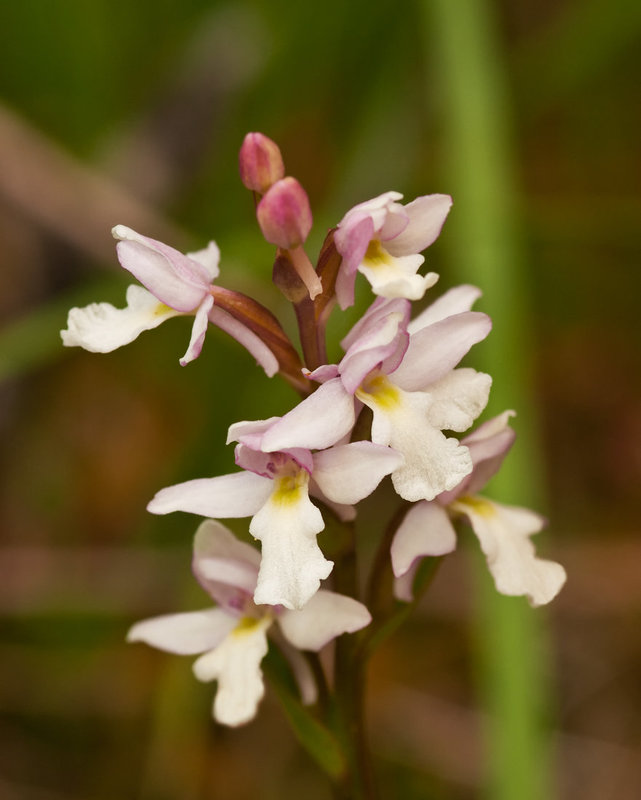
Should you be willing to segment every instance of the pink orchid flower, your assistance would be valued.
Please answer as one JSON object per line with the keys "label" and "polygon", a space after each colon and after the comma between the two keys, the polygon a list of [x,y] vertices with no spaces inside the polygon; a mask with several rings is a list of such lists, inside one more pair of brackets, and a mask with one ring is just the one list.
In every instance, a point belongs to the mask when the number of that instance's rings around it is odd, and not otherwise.
{"label": "pink orchid flower", "polygon": [[162,650],[182,655],[200,655],[192,667],[196,678],[204,682],[216,680],[218,684],[212,715],[218,722],[230,726],[242,725],[254,717],[265,690],[260,664],[268,649],[268,632],[289,646],[284,650],[290,658],[305,702],[315,702],[315,686],[296,650],[319,651],[332,640],[343,633],[356,631],[368,625],[372,618],[364,605],[349,597],[320,589],[302,610],[290,610],[279,607],[256,605],[252,598],[257,583],[260,555],[253,547],[237,540],[229,530],[216,521],[206,520],[200,525],[194,540],[193,570],[199,582],[217,604],[214,608],[160,616],[137,623],[130,630],[126,639],[131,642],[141,641]]}
{"label": "pink orchid flower", "polygon": [[228,441],[237,441],[236,462],[244,471],[218,477],[192,480],[163,489],[149,502],[148,511],[158,514],[183,511],[216,518],[239,518],[252,516],[249,532],[262,543],[262,557],[254,598],[255,602],[284,606],[291,609],[302,608],[318,590],[321,581],[330,575],[334,562],[326,560],[315,538],[325,525],[319,509],[310,500],[310,492],[320,499],[337,505],[343,518],[350,516],[350,506],[368,496],[385,476],[397,468],[402,458],[390,448],[366,442],[343,444],[315,453],[303,446],[293,446],[278,452],[265,453],[262,448],[263,439],[280,418],[276,417],[267,420],[238,423],[230,427]]}
{"label": "pink orchid flower", "polygon": [[373,411],[371,439],[376,444],[390,446],[403,456],[403,461],[392,473],[392,481],[398,494],[409,501],[430,500],[442,492],[454,488],[473,468],[468,449],[455,438],[444,435],[442,430],[465,431],[486,406],[491,382],[490,376],[470,369],[453,369],[470,348],[488,334],[492,323],[487,315],[467,310],[480,293],[473,287],[460,287],[445,295],[412,323],[408,323],[410,305],[407,300],[378,298],[342,342],[347,352],[339,364],[320,367],[308,376],[322,382],[322,386],[267,430],[261,444],[263,451],[283,450],[296,445],[313,449],[326,448],[350,432],[362,403]]}
{"label": "pink orchid flower", "polygon": [[435,241],[439,234],[452,204],[451,196],[439,194],[421,196],[404,206],[397,202],[403,194],[391,191],[353,207],[341,220],[334,235],[334,241],[342,260],[336,283],[337,299],[342,310],[353,304],[356,272],[360,271],[369,281],[375,294],[384,297],[417,300],[438,280],[438,275],[430,273],[424,276],[416,274],[425,259],[420,253]]}
{"label": "pink orchid flower", "polygon": [[473,470],[454,490],[439,495],[434,501],[418,503],[409,510],[395,535],[391,549],[392,566],[396,579],[395,593],[399,599],[411,600],[411,586],[420,559],[425,556],[437,556],[453,551],[456,545],[456,534],[450,518],[462,516],[467,519],[479,540],[498,591],[506,595],[525,595],[534,607],[550,602],[558,594],[566,579],[565,569],[558,563],[537,558],[530,537],[541,530],[545,523],[544,518],[528,509],[497,503],[477,494],[497,471],[514,441],[515,435],[509,424],[509,419],[515,412],[507,411],[486,422],[461,441],[468,447],[473,463]]}
{"label": "pink orchid flower", "polygon": [[121,265],[135,276],[145,288],[135,285],[129,286],[126,293],[127,307],[119,309],[108,303],[94,303],[84,308],[74,308],[69,311],[67,329],[61,332],[64,346],[79,346],[92,352],[110,352],[135,340],[143,331],[153,329],[169,318],[182,315],[195,316],[187,352],[180,360],[182,366],[199,357],[209,322],[212,322],[235,338],[253,355],[269,376],[275,375],[279,367],[277,359],[272,352],[256,334],[224,310],[215,306],[211,288],[219,273],[219,249],[212,240],[205,249],[186,255],[163,243],[141,235],[121,224],[111,231],[118,241],[117,252]]}

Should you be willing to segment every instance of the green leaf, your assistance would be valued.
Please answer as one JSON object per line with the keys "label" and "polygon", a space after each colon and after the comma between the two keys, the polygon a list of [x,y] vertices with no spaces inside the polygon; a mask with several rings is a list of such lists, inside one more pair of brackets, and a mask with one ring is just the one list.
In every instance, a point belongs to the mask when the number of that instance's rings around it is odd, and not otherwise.
{"label": "green leaf", "polygon": [[297,739],[319,766],[333,779],[339,778],[346,772],[346,765],[343,753],[336,739],[330,730],[315,717],[310,709],[304,706],[298,698],[286,660],[280,651],[272,645],[267,656],[263,661],[263,667],[272,687],[279,699],[285,714]]}

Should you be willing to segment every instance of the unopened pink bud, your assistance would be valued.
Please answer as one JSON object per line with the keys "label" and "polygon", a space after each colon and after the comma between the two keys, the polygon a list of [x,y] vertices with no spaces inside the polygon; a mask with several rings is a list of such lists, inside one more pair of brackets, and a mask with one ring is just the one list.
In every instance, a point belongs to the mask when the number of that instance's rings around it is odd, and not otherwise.
{"label": "unopened pink bud", "polygon": [[267,241],[284,249],[292,249],[301,245],[307,237],[312,227],[312,215],[307,194],[298,181],[290,176],[275,182],[257,205],[257,217],[262,233]]}
{"label": "unopened pink bud", "polygon": [[260,133],[248,133],[245,137],[239,153],[239,165],[241,180],[248,189],[263,194],[277,181],[284,177],[285,171],[282,156],[278,145],[272,140]]}

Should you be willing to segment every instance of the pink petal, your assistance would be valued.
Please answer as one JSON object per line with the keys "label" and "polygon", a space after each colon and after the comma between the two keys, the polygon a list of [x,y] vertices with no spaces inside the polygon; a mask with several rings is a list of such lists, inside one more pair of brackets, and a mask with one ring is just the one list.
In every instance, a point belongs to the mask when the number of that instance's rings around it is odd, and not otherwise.
{"label": "pink petal", "polygon": [[272,638],[277,641],[279,648],[289,664],[300,693],[301,698],[303,705],[311,705],[318,701],[318,688],[312,671],[309,662],[304,654],[298,649],[291,645],[282,634],[278,628],[272,628]]}
{"label": "pink petal", "polygon": [[328,643],[343,633],[354,632],[361,629],[370,623],[371,615],[365,606],[352,598],[320,589],[301,610],[286,611],[279,616],[278,622],[283,634],[292,645],[303,650],[319,651]]}
{"label": "pink petal", "polygon": [[468,446],[473,464],[473,471],[452,490],[439,495],[438,500],[442,505],[447,506],[463,495],[473,495],[482,490],[492,477],[496,474],[515,439],[515,433],[509,426],[509,418],[516,413],[512,411],[508,411],[480,425],[477,429],[461,440],[461,444]]}
{"label": "pink petal", "polygon": [[420,197],[404,206],[404,210],[409,218],[409,222],[402,232],[387,241],[385,247],[391,255],[398,256],[419,253],[433,243],[439,235],[452,204],[451,196],[439,194],[433,194]]}
{"label": "pink petal", "polygon": [[274,416],[264,420],[242,421],[233,424],[229,427],[226,444],[236,441],[256,450],[260,449],[262,442],[263,435],[280,417]]}
{"label": "pink petal", "polygon": [[392,240],[403,232],[407,227],[409,223],[409,218],[403,205],[393,202],[388,205],[386,209],[387,213],[384,221],[381,226],[377,226],[377,237],[381,242],[385,242],[385,247],[387,250],[387,242]]}
{"label": "pink petal", "polygon": [[342,255],[342,260],[336,280],[335,289],[339,306],[344,310],[354,304],[354,287],[357,269],[363,258],[374,233],[374,228],[371,218],[365,217],[356,224],[343,230],[339,227],[334,236],[334,240],[338,251]]}
{"label": "pink petal", "polygon": [[470,311],[474,303],[482,294],[479,288],[469,285],[462,285],[453,288],[446,292],[439,298],[432,303],[422,312],[408,324],[408,331],[412,334],[425,327],[453,315],[462,313],[466,311]]}
{"label": "pink petal", "polygon": [[341,342],[342,348],[346,351],[359,339],[363,337],[368,331],[376,329],[384,318],[391,313],[398,312],[403,313],[403,325],[406,326],[410,316],[411,310],[411,304],[407,299],[399,298],[386,298],[378,297],[369,307],[363,315],[353,326]]}
{"label": "pink petal", "polygon": [[330,365],[323,365],[312,371],[303,368],[303,373],[311,380],[320,383],[324,383],[338,376],[339,372],[338,366],[334,364]]}
{"label": "pink petal", "polygon": [[166,514],[175,511],[183,511],[216,518],[240,518],[253,515],[265,502],[271,493],[273,485],[271,480],[248,472],[240,472],[212,478],[196,479],[165,488],[159,491],[146,508],[153,514]]}
{"label": "pink petal", "polygon": [[193,311],[202,301],[211,282],[204,267],[173,248],[160,242],[141,235],[122,225],[118,225],[113,230],[114,237],[120,240],[117,245],[117,252],[121,265],[135,276],[151,293],[164,303],[179,311]]}
{"label": "pink petal", "polygon": [[380,320],[377,326],[371,326],[364,335],[352,344],[339,366],[343,385],[350,394],[354,394],[367,375],[384,362],[391,362],[394,366],[401,361],[408,346],[409,338],[403,326],[404,320],[402,312],[392,312]]}
{"label": "pink petal", "polygon": [[[490,480],[498,471],[515,440],[517,434],[508,425],[508,418],[514,415],[513,411],[508,411],[497,417],[488,421],[482,425],[474,432],[463,439],[462,443],[469,448],[473,463],[473,471],[467,480],[469,481],[465,489],[465,494],[475,494],[482,490]],[[481,439],[481,433],[486,437]]]}
{"label": "pink petal", "polygon": [[255,358],[257,362],[264,370],[268,377],[274,376],[279,371],[279,362],[269,347],[264,343],[260,337],[226,311],[214,305],[209,312],[209,318],[211,322],[234,338]]}
{"label": "pink petal", "polygon": [[312,475],[309,484],[309,490],[310,496],[320,501],[331,510],[341,521],[346,522],[353,521],[356,517],[356,508],[352,505],[347,505],[334,502],[327,497],[313,479]]}
{"label": "pink petal", "polygon": [[413,587],[414,581],[419,564],[417,560],[412,567],[405,573],[402,576],[395,578],[393,588],[394,597],[398,600],[409,603],[414,599],[413,592]]}
{"label": "pink petal", "polygon": [[205,271],[206,277],[209,283],[213,282],[219,275],[220,250],[214,241],[210,241],[206,248],[198,251],[187,253],[186,257],[202,266]]}
{"label": "pink petal", "polygon": [[202,348],[209,322],[208,315],[214,303],[214,298],[210,295],[206,295],[203,301],[200,305],[197,310],[192,328],[191,337],[186,353],[180,360],[181,366],[184,366],[199,356]]}
{"label": "pink petal", "polygon": [[255,588],[261,554],[252,546],[239,540],[225,526],[214,520],[205,520],[199,527],[195,535],[192,567],[196,577],[201,584],[220,605],[226,606],[239,595],[237,590],[252,596]]}
{"label": "pink petal", "polygon": [[306,448],[310,450],[326,448],[335,443],[350,431],[355,421],[353,398],[345,389],[340,378],[335,378],[321,385],[315,392],[300,403],[264,434],[262,445],[265,452],[281,451],[294,447]]}
{"label": "pink petal", "polygon": [[314,466],[313,476],[324,495],[334,502],[345,505],[355,504],[372,493],[383,478],[399,467],[403,460],[401,455],[388,447],[374,444],[367,441],[360,441],[330,448],[313,454]]}
{"label": "pink petal", "polygon": [[407,391],[414,391],[424,389],[444,376],[455,367],[472,346],[485,338],[491,329],[491,320],[487,315],[477,312],[465,312],[447,318],[422,329],[411,336],[408,348],[404,358],[397,370],[391,374],[394,383]]}
{"label": "pink petal", "polygon": [[530,537],[544,526],[544,518],[528,509],[504,505],[478,497],[464,498],[452,505],[452,509],[467,516],[486,556],[489,569],[494,579],[497,591],[508,596],[527,596],[531,605],[538,606],[550,602],[561,589],[566,579],[565,569],[558,563],[537,558]]}
{"label": "pink petal", "polygon": [[456,533],[447,513],[438,503],[422,501],[412,506],[404,518],[395,535],[391,547],[391,558],[394,575],[400,577],[409,571],[417,559],[426,556],[439,556],[453,551],[456,546]]}
{"label": "pink petal", "polygon": [[237,624],[237,619],[222,609],[215,608],[199,611],[165,615],[138,622],[127,633],[127,642],[143,642],[164,651],[182,655],[191,655],[204,652],[216,647]]}

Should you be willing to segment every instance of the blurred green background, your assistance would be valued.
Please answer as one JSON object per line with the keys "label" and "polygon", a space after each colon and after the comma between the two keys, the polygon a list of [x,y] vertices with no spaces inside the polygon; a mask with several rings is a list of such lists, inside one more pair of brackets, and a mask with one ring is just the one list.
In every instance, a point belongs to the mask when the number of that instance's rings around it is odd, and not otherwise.
{"label": "blurred green background", "polygon": [[[256,231],[252,200],[237,178],[237,152],[246,131],[261,130],[279,142],[289,171],[307,187],[316,218],[309,254],[351,205],[393,188],[406,195],[451,192],[456,203],[440,239],[428,252],[427,266],[442,275],[436,293],[464,279],[485,289],[479,307],[495,317],[494,334],[469,361],[496,376],[490,413],[515,406],[520,439],[495,494],[542,511],[552,522],[536,543],[540,554],[563,562],[569,583],[549,609],[532,612],[519,600],[495,601],[471,536],[447,562],[412,622],[385,645],[372,664],[369,700],[372,737],[385,798],[635,800],[641,795],[641,546],[638,509],[641,466],[639,295],[641,5],[635,0],[447,0],[303,3],[142,0],[4,0],[0,8],[0,424],[2,435],[0,629],[0,797],[23,800],[327,798],[324,779],[297,746],[271,694],[254,724],[236,731],[220,730],[209,719],[213,687],[194,682],[188,661],[123,643],[127,628],[141,617],[207,605],[189,573],[191,537],[198,520],[182,514],[153,519],[144,507],[158,487],[233,470],[232,451],[222,445],[230,422],[284,413],[297,399],[277,378],[269,382],[240,347],[213,329],[197,362],[180,369],[190,322],[175,319],[122,350],[104,356],[62,349],[59,337],[69,307],[103,299],[122,305],[127,279],[119,270],[109,229],[119,222],[181,248],[196,249],[214,237],[222,249],[222,284],[259,297],[293,330],[293,316],[269,282],[273,252]],[[346,318],[332,326],[334,349]]]}

